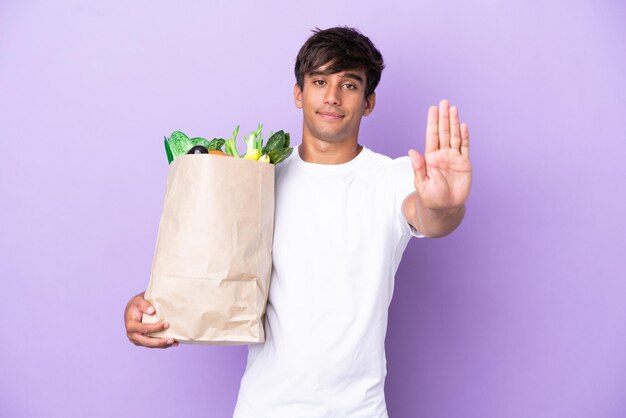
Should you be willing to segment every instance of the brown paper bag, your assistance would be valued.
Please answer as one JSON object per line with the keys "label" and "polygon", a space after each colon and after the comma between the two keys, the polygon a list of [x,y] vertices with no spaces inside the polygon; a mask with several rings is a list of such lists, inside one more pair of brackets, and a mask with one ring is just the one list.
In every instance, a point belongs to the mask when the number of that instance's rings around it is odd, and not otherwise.
{"label": "brown paper bag", "polygon": [[170,322],[168,330],[150,335],[171,338],[184,343],[227,344],[241,344],[260,343],[265,341],[263,322],[271,275],[274,210],[274,164],[209,154],[178,156],[169,167],[163,208],[149,283],[144,297],[155,307],[156,314],[143,316],[143,323]]}

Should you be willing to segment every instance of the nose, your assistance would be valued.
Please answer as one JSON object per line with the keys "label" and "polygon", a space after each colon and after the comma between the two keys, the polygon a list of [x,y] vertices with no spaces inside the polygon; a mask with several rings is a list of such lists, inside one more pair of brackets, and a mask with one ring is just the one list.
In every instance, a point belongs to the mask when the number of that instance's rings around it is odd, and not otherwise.
{"label": "nose", "polygon": [[329,84],[326,90],[324,100],[325,104],[340,105],[341,101],[341,86],[337,86],[330,84]]}

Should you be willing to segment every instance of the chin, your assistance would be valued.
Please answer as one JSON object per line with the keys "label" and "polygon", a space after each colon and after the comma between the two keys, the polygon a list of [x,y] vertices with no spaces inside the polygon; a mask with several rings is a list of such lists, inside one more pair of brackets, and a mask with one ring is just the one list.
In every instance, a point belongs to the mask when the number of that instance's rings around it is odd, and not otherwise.
{"label": "chin", "polygon": [[334,134],[326,134],[322,132],[318,132],[315,136],[318,139],[325,142],[334,143],[338,143],[342,142],[346,140],[346,137]]}

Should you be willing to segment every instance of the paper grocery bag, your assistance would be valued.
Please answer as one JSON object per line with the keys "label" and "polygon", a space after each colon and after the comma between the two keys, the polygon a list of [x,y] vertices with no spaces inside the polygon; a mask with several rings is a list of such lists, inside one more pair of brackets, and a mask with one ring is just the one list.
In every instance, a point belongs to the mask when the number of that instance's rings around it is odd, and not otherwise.
{"label": "paper grocery bag", "polygon": [[156,310],[155,315],[143,315],[142,323],[165,321],[171,323],[168,329],[152,336],[173,338],[183,343],[238,344],[260,343],[265,341],[263,322],[271,275],[274,210],[274,164],[209,154],[193,154],[177,157],[169,167],[164,201],[149,284],[145,294]]}

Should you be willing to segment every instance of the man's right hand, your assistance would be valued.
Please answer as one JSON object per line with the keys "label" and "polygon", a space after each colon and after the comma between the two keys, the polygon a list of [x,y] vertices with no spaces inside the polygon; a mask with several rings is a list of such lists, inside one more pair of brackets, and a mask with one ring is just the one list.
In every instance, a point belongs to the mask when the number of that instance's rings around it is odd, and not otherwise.
{"label": "man's right hand", "polygon": [[142,346],[152,348],[165,348],[178,346],[178,342],[171,338],[160,338],[148,336],[147,333],[154,333],[165,330],[170,327],[168,322],[160,322],[152,324],[142,323],[142,317],[144,313],[151,315],[155,313],[155,311],[151,304],[144,298],[145,291],[131,298],[127,305],[124,313],[127,335],[128,339],[134,344],[138,346]]}

